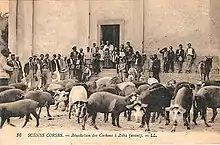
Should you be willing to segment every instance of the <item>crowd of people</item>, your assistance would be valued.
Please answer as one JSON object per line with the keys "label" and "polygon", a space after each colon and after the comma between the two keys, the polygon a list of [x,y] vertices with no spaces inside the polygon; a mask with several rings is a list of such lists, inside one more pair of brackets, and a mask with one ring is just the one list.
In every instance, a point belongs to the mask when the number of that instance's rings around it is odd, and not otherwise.
{"label": "crowd of people", "polygon": [[[101,43],[99,47],[94,42],[92,47],[87,47],[85,53],[81,47],[78,52],[76,46],[73,47],[69,57],[58,54],[53,54],[52,57],[48,54],[40,54],[40,56],[34,55],[29,57],[29,60],[22,66],[18,56],[14,55],[7,49],[1,50],[0,60],[0,74],[1,84],[13,83],[17,83],[22,81],[22,79],[25,79],[29,87],[40,88],[53,81],[56,81],[68,79],[75,79],[81,82],[85,82],[89,80],[93,74],[96,75],[100,73],[104,69],[116,69],[118,76],[120,76],[123,81],[127,81],[140,80],[145,76],[146,77],[148,71],[152,72],[152,77],[153,77],[160,81],[159,74],[161,71],[161,66],[163,66],[163,72],[168,73],[169,71],[174,72],[174,63],[176,62],[178,65],[178,72],[181,73],[182,72],[183,62],[187,63],[186,73],[191,73],[192,65],[196,57],[196,53],[189,42],[188,47],[185,51],[181,43],[175,53],[172,46],[169,47],[169,51],[166,47],[158,51],[160,53],[151,54],[148,60],[146,52],[142,54],[138,51],[135,51],[130,42],[127,42],[126,45],[122,44],[119,48],[115,47],[108,41]],[[162,64],[158,55],[162,55]]]}

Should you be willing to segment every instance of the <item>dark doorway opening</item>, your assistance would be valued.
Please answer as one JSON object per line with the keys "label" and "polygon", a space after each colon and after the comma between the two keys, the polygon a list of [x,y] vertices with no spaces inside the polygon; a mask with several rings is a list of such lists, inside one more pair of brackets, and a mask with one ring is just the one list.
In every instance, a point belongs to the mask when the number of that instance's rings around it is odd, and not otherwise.
{"label": "dark doorway opening", "polygon": [[101,42],[103,40],[104,42],[108,41],[115,47],[119,47],[120,37],[120,26],[119,24],[115,24],[113,25],[101,25],[101,40],[100,38]]}

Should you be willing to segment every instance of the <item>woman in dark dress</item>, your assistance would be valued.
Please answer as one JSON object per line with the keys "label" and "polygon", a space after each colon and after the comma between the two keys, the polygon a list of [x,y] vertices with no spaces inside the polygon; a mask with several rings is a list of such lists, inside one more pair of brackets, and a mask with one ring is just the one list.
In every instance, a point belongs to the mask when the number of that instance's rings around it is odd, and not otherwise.
{"label": "woman in dark dress", "polygon": [[96,75],[101,72],[100,67],[100,53],[99,55],[98,50],[96,50],[96,51],[93,55],[94,58],[92,63],[93,65],[93,71],[95,75]]}

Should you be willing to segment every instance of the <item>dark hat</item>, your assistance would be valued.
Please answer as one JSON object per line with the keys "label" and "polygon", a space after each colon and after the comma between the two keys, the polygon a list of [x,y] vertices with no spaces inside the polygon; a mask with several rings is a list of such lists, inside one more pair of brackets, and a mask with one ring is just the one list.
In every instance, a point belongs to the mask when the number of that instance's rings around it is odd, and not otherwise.
{"label": "dark hat", "polygon": [[10,50],[7,48],[5,48],[1,50],[1,53],[7,53],[11,54]]}

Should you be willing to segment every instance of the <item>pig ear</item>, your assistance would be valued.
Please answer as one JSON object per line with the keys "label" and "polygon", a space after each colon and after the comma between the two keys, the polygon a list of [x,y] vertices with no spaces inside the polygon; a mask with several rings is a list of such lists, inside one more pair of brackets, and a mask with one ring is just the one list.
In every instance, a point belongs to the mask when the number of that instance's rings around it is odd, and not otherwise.
{"label": "pig ear", "polygon": [[145,108],[148,107],[148,104],[143,104],[142,102],[141,107]]}
{"label": "pig ear", "polygon": [[182,108],[184,107],[179,106],[179,112],[183,114],[186,112],[186,109]]}
{"label": "pig ear", "polygon": [[1,112],[3,115],[6,110],[6,108],[1,108]]}
{"label": "pig ear", "polygon": [[173,107],[167,107],[166,106],[165,111],[172,111],[173,109]]}
{"label": "pig ear", "polygon": [[57,94],[58,94],[62,93],[58,90],[54,91],[53,92]]}
{"label": "pig ear", "polygon": [[111,100],[109,107],[108,106],[109,112],[112,112],[114,108],[116,103],[116,99],[115,98],[112,102]]}
{"label": "pig ear", "polygon": [[130,104],[132,105],[126,105],[126,108],[129,109],[133,108],[134,104]]}

